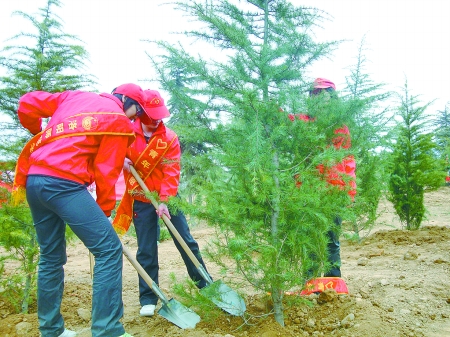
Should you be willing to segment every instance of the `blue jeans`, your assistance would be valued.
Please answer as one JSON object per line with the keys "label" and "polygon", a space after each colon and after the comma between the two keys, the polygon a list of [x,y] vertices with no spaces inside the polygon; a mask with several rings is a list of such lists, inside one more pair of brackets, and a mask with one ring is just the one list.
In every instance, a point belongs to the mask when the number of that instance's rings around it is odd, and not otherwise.
{"label": "blue jeans", "polygon": [[[159,280],[158,275],[159,269],[157,239],[158,241],[159,218],[152,203],[146,203],[135,200],[133,208],[133,222],[135,227],[138,245],[138,249],[136,257],[137,260],[151,278],[158,284]],[[200,253],[199,247],[197,243],[190,233],[186,218],[182,212],[180,211],[176,214],[170,213],[172,223],[193,253],[205,269],[206,268]],[[197,269],[176,239],[171,234],[178,251],[179,251],[186,266],[190,278],[196,283],[199,288],[204,288],[207,284],[200,274]],[[139,275],[139,283],[140,305],[157,304],[158,298],[151,290],[145,281]]]}
{"label": "blue jeans", "polygon": [[64,330],[64,320],[61,314],[60,309],[64,287],[64,272],[63,265],[67,262],[65,233],[66,223],[95,257],[95,263],[93,279],[92,314],[92,322],[91,331],[93,337],[107,336],[112,337],[119,336],[124,333],[124,328],[119,321],[123,315],[122,290],[122,247],[119,239],[109,221],[87,190],[86,186],[67,180],[49,176],[35,175],[28,175],[26,190],[28,203],[30,207],[40,249],[40,258],[38,268],[38,311],[39,329],[43,337],[52,337],[59,336]]}

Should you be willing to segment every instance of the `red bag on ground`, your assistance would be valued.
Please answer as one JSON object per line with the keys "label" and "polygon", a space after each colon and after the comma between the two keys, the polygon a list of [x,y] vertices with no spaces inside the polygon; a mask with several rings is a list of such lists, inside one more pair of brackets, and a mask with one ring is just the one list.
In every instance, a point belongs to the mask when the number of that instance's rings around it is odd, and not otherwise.
{"label": "red bag on ground", "polygon": [[336,290],[337,294],[348,294],[348,289],[346,283],[342,278],[338,277],[319,277],[311,280],[306,283],[305,288],[299,295],[309,295],[316,292],[322,292],[327,289],[332,289]]}

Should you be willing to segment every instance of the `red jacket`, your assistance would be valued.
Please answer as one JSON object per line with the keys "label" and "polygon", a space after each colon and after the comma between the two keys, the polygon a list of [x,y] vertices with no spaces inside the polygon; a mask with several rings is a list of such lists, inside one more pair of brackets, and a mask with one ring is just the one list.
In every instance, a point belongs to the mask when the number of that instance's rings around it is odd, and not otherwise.
{"label": "red jacket", "polygon": [[[146,185],[150,191],[157,191],[161,202],[166,202],[169,196],[176,196],[178,190],[180,174],[180,165],[181,151],[179,141],[174,131],[166,127],[162,121],[161,121],[158,127],[151,137],[160,137],[161,141],[166,143],[171,143],[170,147],[145,181]],[[133,124],[136,136],[136,140],[130,147],[127,152],[127,157],[134,163],[139,157],[147,145],[140,121]],[[145,202],[151,202],[139,193],[132,198]],[[146,158],[151,162],[151,157]],[[171,142],[174,137],[176,138]]]}
{"label": "red jacket", "polygon": [[[327,167],[322,164],[317,166],[320,173],[326,175],[327,182],[333,185],[342,186],[344,189],[346,184],[341,174],[354,178],[347,181],[350,187],[348,193],[353,201],[356,194],[356,163],[353,156],[350,155],[346,157],[339,163],[331,167]],[[335,149],[347,149],[351,148],[351,141],[350,132],[347,126],[344,125],[333,132],[337,136],[332,139],[332,143]],[[288,117],[292,122],[297,118],[300,120],[313,122],[314,118],[304,114],[289,114]]]}
{"label": "red jacket", "polygon": [[23,95],[19,102],[18,115],[20,123],[32,133],[36,134],[41,131],[43,118],[51,118],[41,137],[45,138],[48,132],[53,133],[54,139],[31,152],[28,162],[28,166],[22,162],[21,166],[16,168],[16,175],[41,174],[70,180],[87,185],[96,182],[97,202],[106,215],[110,215],[116,204],[115,191],[115,184],[121,171],[127,148],[134,139],[132,124],[123,111],[123,105],[117,98],[109,94],[98,94],[80,91],[67,91],[54,94],[40,91],[36,91]]}

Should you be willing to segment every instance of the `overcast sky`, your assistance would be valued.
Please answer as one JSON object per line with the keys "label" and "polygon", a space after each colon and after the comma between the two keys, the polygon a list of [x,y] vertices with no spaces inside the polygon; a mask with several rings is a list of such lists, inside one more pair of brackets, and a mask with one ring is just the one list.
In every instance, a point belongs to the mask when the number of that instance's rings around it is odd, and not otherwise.
{"label": "overcast sky", "polygon": [[[450,0],[291,0],[294,5],[313,6],[329,13],[333,18],[315,32],[317,40],[346,40],[329,59],[318,62],[308,74],[312,77],[325,77],[334,81],[339,89],[345,82],[345,76],[349,75],[348,67],[354,65],[361,39],[365,36],[366,45],[367,71],[374,81],[386,83],[388,89],[400,91],[407,78],[411,94],[418,95],[424,103],[436,99],[429,112],[442,109],[450,99]],[[189,28],[190,22],[179,12],[173,10],[171,5],[158,6],[168,0],[62,0],[63,7],[56,12],[64,22],[64,32],[78,36],[84,43],[90,55],[89,71],[98,78],[98,90],[109,92],[117,85],[128,82],[135,82],[146,88],[158,89],[157,83],[141,82],[155,77],[145,52],[152,53],[151,45],[141,40],[167,40],[174,43],[184,37],[170,33]],[[45,5],[47,0],[15,0],[2,2],[2,9],[0,13],[0,47],[4,47],[6,39],[22,31],[27,31],[26,21],[18,16],[10,16],[15,9],[32,14]]]}

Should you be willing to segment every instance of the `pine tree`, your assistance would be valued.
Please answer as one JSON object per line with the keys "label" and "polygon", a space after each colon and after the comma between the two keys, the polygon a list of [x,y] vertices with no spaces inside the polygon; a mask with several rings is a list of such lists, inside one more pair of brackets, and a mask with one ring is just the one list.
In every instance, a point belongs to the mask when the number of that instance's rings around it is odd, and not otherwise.
{"label": "pine tree", "polygon": [[[207,153],[208,149],[204,143],[204,139],[200,138],[201,134],[195,132],[195,128],[192,128],[192,124],[190,123],[191,117],[188,111],[192,111],[192,109],[184,109],[185,104],[190,104],[193,109],[197,109],[203,105],[200,101],[192,100],[189,102],[183,101],[187,97],[185,91],[189,89],[183,83],[182,69],[174,68],[169,74],[173,82],[174,94],[168,102],[172,116],[167,124],[171,128],[179,135],[180,144],[182,153],[181,161],[183,169],[181,173],[180,186],[180,190],[188,195],[188,201],[192,204],[194,196],[197,192],[195,188],[196,184],[195,179],[199,180],[202,175],[202,169],[196,161],[196,157]],[[178,93],[182,93],[181,98],[179,97]]]}
{"label": "pine tree", "polygon": [[[12,207],[7,203],[3,203],[0,207],[0,244],[5,250],[6,254],[0,256],[0,267],[2,267],[4,261],[19,261],[19,269],[3,274],[5,271],[0,268],[1,279],[0,284],[5,291],[2,293],[2,297],[12,304],[17,311],[23,313],[28,313],[29,304],[36,300],[36,269],[38,261],[39,250],[32,221],[30,212],[27,207]],[[6,200],[10,197],[7,189],[0,188],[1,199]]]}
{"label": "pine tree", "polygon": [[342,91],[346,94],[344,98],[349,107],[347,111],[352,117],[353,124],[349,126],[351,131],[353,152],[357,160],[357,180],[358,192],[353,205],[354,217],[348,223],[353,234],[353,238],[359,241],[361,232],[369,233],[377,218],[377,211],[379,202],[388,179],[385,169],[386,165],[383,152],[386,147],[389,130],[388,108],[382,106],[383,102],[390,98],[391,93],[383,91],[383,84],[375,84],[366,72],[365,39],[363,38],[359,47],[355,65],[350,68],[350,74],[346,79],[347,87]]}
{"label": "pine tree", "polygon": [[442,170],[443,162],[435,155],[436,145],[432,140],[433,135],[429,130],[429,121],[425,112],[431,102],[422,106],[418,106],[419,102],[417,96],[411,96],[406,82],[398,113],[402,121],[398,123],[395,143],[392,150],[388,200],[392,202],[401,222],[409,230],[419,229],[425,215],[424,192],[435,190],[442,186],[445,174]]}
{"label": "pine tree", "polygon": [[450,102],[441,110],[437,111],[437,116],[433,124],[435,128],[435,138],[438,148],[439,156],[446,161],[446,170],[448,175],[450,175],[450,163],[449,165],[450,152]]}
{"label": "pine tree", "polygon": [[[174,46],[164,42],[156,42],[163,51],[161,58],[151,55],[152,60],[159,71],[162,87],[177,99],[177,110],[185,112],[185,136],[202,141],[208,151],[193,158],[203,171],[196,201],[197,215],[218,228],[219,232],[215,247],[216,261],[221,264],[220,255],[231,257],[242,274],[255,288],[272,294],[276,322],[284,325],[282,301],[284,290],[304,284],[306,271],[312,266],[312,255],[320,260],[322,271],[330,267],[325,262],[327,240],[325,236],[333,215],[347,212],[348,195],[328,186],[317,173],[317,165],[324,162],[333,163],[349,153],[337,153],[329,144],[334,128],[345,119],[345,105],[338,100],[332,104],[309,100],[305,92],[313,80],[304,75],[310,65],[336,48],[337,42],[316,43],[311,37],[312,29],[324,19],[326,14],[317,9],[296,7],[286,0],[242,1],[237,6],[228,0],[201,3],[196,1],[177,2],[177,8],[206,25],[195,31],[186,32],[186,36],[205,41],[218,49],[209,61],[205,55],[191,56],[182,45]],[[292,122],[287,117],[287,111],[295,113],[307,110],[310,115],[320,115],[316,123]],[[171,71],[180,76],[183,84],[182,91]],[[302,181],[301,189],[295,186],[296,178],[300,173]]]}
{"label": "pine tree", "polygon": [[17,140],[22,147],[25,140],[29,138],[28,132],[20,125],[17,115],[17,109],[19,98],[24,94],[30,91],[41,90],[51,92],[60,92],[66,90],[74,90],[90,86],[94,84],[90,76],[83,72],[88,55],[84,47],[78,44],[71,44],[70,41],[81,42],[77,37],[63,32],[63,26],[60,19],[54,12],[54,7],[61,7],[61,0],[48,0],[45,7],[39,9],[38,14],[33,15],[20,11],[12,12],[31,23],[36,32],[21,32],[10,38],[10,42],[14,43],[3,48],[0,53],[0,65],[6,69],[6,75],[0,77],[0,112],[3,117],[7,117],[9,121],[0,123],[0,127],[4,130],[11,130],[6,137],[2,137],[2,144],[9,144],[9,147],[3,147],[1,154],[8,156],[10,151],[16,156]]}
{"label": "pine tree", "polygon": [[[32,23],[35,32],[22,32],[12,37],[9,41],[16,43],[4,47],[0,53],[0,66],[4,67],[7,75],[0,77],[0,112],[5,122],[0,123],[3,131],[0,140],[0,156],[2,160],[2,171],[11,177],[19,154],[26,142],[31,138],[31,134],[21,126],[16,113],[19,99],[26,92],[38,90],[53,92],[60,92],[66,90],[75,90],[94,84],[90,76],[82,72],[88,55],[83,46],[75,44],[70,44],[70,41],[80,42],[75,36],[64,33],[60,18],[52,11],[56,7],[61,7],[61,2],[57,0],[48,0],[45,7],[39,9],[37,16],[18,11],[13,13]],[[29,303],[34,300],[35,280],[38,255],[38,248],[33,224],[28,206],[24,204],[15,207],[7,204],[0,208],[0,245],[4,247],[8,254],[2,258],[20,260],[21,266],[19,271],[10,277],[2,277],[2,282],[8,282],[6,289],[12,294],[9,299],[18,304],[19,310],[27,312]],[[7,189],[1,192],[8,194]]]}

